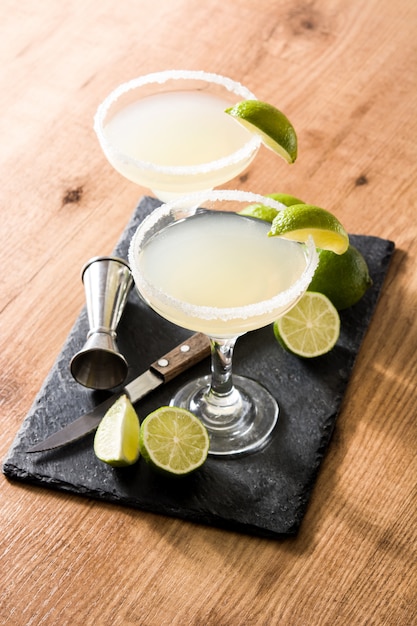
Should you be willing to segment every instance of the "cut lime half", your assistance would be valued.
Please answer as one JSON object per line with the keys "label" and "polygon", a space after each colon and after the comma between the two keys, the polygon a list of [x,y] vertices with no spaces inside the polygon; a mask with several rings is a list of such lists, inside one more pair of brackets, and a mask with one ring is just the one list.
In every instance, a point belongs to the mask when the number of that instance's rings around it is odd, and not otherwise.
{"label": "cut lime half", "polygon": [[306,292],[297,304],[286,314],[275,322],[273,326],[275,337],[285,349],[301,357],[312,358],[325,354],[333,349],[339,337],[340,331],[340,318],[336,309],[328,298],[322,294],[314,292]]}
{"label": "cut lime half", "polygon": [[201,466],[207,458],[209,447],[209,438],[206,428],[199,419],[190,412],[184,409],[176,407],[161,407],[147,416],[141,424],[140,435],[140,450],[143,458],[155,468],[165,473],[176,475],[188,474]]}

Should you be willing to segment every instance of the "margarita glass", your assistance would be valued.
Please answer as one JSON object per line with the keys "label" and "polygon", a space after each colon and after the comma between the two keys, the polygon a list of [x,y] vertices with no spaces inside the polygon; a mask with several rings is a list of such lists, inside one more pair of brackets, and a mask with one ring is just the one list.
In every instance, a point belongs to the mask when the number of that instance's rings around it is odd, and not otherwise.
{"label": "margarita glass", "polygon": [[239,83],[221,75],[200,71],[170,70],[141,76],[120,85],[108,95],[98,108],[95,116],[94,127],[104,154],[115,169],[129,180],[148,188],[162,201],[168,201],[182,195],[214,188],[229,181],[240,174],[251,162],[259,149],[261,141],[260,137],[250,132],[225,113],[225,109],[244,99],[257,99],[250,91]]}
{"label": "margarita glass", "polygon": [[171,401],[172,405],[186,408],[199,417],[208,429],[210,440],[210,455],[232,455],[258,450],[267,442],[276,423],[279,409],[276,400],[267,389],[253,379],[232,375],[232,356],[236,339],[245,333],[268,325],[293,307],[307,289],[318,261],[315,245],[311,238],[306,245],[278,237],[268,237],[270,223],[236,214],[249,203],[258,202],[279,210],[283,206],[272,199],[244,191],[216,190],[191,195],[186,198],[186,205],[180,200],[164,204],[155,209],[139,226],[132,239],[129,250],[129,262],[137,289],[146,302],[164,318],[186,329],[203,332],[209,336],[212,349],[211,375],[194,380],[178,391]]}

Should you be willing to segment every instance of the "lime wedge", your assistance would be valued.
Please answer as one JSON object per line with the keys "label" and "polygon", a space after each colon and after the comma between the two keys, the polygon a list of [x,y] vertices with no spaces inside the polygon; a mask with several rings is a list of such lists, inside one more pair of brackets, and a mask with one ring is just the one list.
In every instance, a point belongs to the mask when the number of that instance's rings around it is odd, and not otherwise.
{"label": "lime wedge", "polygon": [[97,457],[102,461],[114,467],[120,467],[134,464],[137,460],[139,456],[139,433],[140,427],[138,417],[132,404],[126,395],[122,395],[115,402],[106,412],[97,429],[94,440],[94,451]]}
{"label": "lime wedge", "polygon": [[[276,216],[279,210],[259,203],[255,203],[247,206],[238,213],[243,215],[257,218],[271,223]],[[302,200],[288,194],[278,193],[275,193],[264,196],[271,198],[280,203],[286,206],[290,206],[296,204],[305,204]]]}
{"label": "lime wedge", "polygon": [[336,309],[328,298],[322,294],[314,292],[306,292],[296,305],[286,314],[275,322],[273,326],[275,337],[286,350],[304,358],[310,358],[319,356],[329,352],[335,345],[340,335],[340,318]]}
{"label": "lime wedge", "polygon": [[201,466],[207,458],[209,446],[209,437],[206,429],[199,419],[187,410],[176,407],[161,407],[147,416],[142,423],[140,431],[140,450],[144,459],[155,468],[165,473],[176,475],[183,475],[188,474]]}
{"label": "lime wedge", "polygon": [[225,110],[225,112],[233,117],[250,131],[259,135],[264,145],[286,160],[289,163],[293,163],[297,157],[297,136],[293,126],[286,116],[279,110],[270,104],[257,100],[244,100]]}
{"label": "lime wedge", "polygon": [[326,210],[316,206],[304,204],[299,204],[290,206],[283,210],[277,213],[271,227],[270,236],[280,236],[289,239],[301,242],[306,242],[311,235],[313,237],[316,247],[322,249],[329,250],[337,254],[343,254],[348,249],[349,243],[349,238],[347,233],[343,226],[333,214]]}

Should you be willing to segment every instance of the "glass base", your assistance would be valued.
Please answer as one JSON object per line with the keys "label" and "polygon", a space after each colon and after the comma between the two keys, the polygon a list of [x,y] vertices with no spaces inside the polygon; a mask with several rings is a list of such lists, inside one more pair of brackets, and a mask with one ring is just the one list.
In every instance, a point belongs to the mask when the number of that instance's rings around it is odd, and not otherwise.
{"label": "glass base", "polygon": [[180,389],[171,400],[171,406],[176,406],[187,409],[199,417],[208,430],[210,441],[209,454],[219,456],[232,456],[257,451],[266,445],[277,422],[279,410],[276,400],[264,387],[254,380],[240,376],[233,376],[235,388],[233,393],[226,398],[209,393],[211,377],[205,376],[192,381]]}

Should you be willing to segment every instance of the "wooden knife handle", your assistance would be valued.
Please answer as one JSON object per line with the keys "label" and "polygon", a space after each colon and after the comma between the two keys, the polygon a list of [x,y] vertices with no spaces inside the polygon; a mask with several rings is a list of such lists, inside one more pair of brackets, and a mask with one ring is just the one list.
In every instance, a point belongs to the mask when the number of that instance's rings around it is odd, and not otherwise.
{"label": "wooden knife handle", "polygon": [[168,382],[193,365],[197,363],[210,354],[210,342],[207,336],[201,333],[196,333],[159,359],[150,365],[150,369],[157,372],[163,378],[164,382]]}

